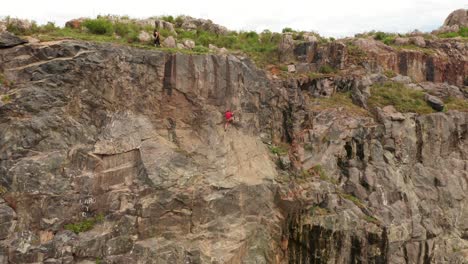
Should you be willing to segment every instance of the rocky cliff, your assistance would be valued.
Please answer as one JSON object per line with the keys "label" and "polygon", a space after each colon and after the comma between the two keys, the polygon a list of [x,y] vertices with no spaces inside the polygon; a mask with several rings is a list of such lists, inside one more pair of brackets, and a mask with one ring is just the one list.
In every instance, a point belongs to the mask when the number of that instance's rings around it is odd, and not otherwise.
{"label": "rocky cliff", "polygon": [[[401,113],[390,107],[371,109],[366,105],[371,84],[389,81],[377,64],[386,65],[404,75],[424,76],[409,85],[430,94],[466,100],[466,42],[446,43],[447,52],[410,61],[414,56],[402,53],[390,53],[387,60],[382,60],[382,52],[363,61],[364,72],[316,79],[290,78],[283,80],[256,68],[247,58],[229,55],[188,55],[71,40],[30,44],[19,43],[0,51],[0,70],[4,79],[1,85],[0,124],[0,263],[411,263],[468,263],[468,113],[460,110],[427,114]],[[292,56],[300,56],[308,67],[321,60],[345,70],[349,66],[341,43],[332,43],[325,51],[310,44],[294,47]],[[332,96],[338,92],[350,92],[356,104],[369,108],[354,112],[345,107],[317,108],[313,99]],[[237,121],[226,132],[223,127],[223,113],[226,108],[234,109]],[[455,85],[435,83],[445,81]]]}

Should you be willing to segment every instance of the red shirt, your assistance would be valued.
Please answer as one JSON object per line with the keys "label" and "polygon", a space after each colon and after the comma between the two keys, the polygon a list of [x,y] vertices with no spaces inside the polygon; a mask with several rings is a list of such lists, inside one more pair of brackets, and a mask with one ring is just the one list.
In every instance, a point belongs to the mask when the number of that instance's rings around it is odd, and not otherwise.
{"label": "red shirt", "polygon": [[229,111],[228,110],[225,114],[226,121],[227,120],[228,120],[232,118],[233,117],[233,113]]}

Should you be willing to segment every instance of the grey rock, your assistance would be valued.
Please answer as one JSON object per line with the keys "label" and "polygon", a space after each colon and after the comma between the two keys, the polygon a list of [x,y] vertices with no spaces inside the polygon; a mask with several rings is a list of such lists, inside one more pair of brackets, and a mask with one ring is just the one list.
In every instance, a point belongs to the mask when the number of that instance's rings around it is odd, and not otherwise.
{"label": "grey rock", "polygon": [[16,36],[11,33],[5,31],[0,33],[0,48],[9,48],[26,43],[28,42]]}
{"label": "grey rock", "polygon": [[429,94],[425,94],[425,97],[424,97],[426,101],[433,109],[437,111],[441,111],[443,110],[445,106],[442,100],[439,98],[435,96]]}
{"label": "grey rock", "polygon": [[175,48],[177,47],[176,42],[176,41],[173,36],[168,36],[168,37],[164,39],[163,44],[162,42],[163,47],[171,48]]}

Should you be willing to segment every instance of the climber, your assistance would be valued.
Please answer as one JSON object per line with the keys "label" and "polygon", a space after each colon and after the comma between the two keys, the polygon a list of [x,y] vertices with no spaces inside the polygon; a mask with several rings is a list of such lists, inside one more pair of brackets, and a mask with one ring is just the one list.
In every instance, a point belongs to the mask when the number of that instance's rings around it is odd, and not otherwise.
{"label": "climber", "polygon": [[161,46],[160,45],[160,35],[158,31],[157,30],[156,28],[153,33],[154,39],[154,45],[157,47]]}
{"label": "climber", "polygon": [[224,129],[226,131],[229,124],[230,122],[231,124],[234,120],[233,117],[234,116],[234,112],[232,112],[228,109],[227,111],[226,109],[225,116],[225,120],[226,118]]}

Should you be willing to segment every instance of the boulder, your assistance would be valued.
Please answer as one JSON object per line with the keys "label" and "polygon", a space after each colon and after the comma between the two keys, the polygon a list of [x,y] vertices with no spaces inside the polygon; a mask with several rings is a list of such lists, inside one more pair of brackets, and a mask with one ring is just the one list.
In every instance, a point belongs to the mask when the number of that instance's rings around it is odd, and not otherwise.
{"label": "boulder", "polygon": [[8,48],[27,43],[27,41],[18,37],[13,34],[6,31],[0,33],[0,48]]}
{"label": "boulder", "polygon": [[441,112],[439,111],[443,111],[444,107],[444,105],[443,101],[439,98],[435,96],[429,94],[425,94],[425,97],[424,97],[427,103],[435,110]]}
{"label": "boulder", "polygon": [[410,43],[420,47],[425,47],[426,45],[426,43],[424,37],[420,36],[414,36],[416,37],[411,37],[410,39]]}
{"label": "boulder", "polygon": [[398,74],[398,75],[390,79],[395,82],[404,84],[408,84],[412,82],[412,80],[409,76],[405,76],[401,75]]}
{"label": "boulder", "polygon": [[65,24],[65,27],[68,27],[74,29],[80,29],[82,24],[86,19],[87,18],[80,18],[76,19],[73,19],[69,21],[68,20]]}
{"label": "boulder", "polygon": [[450,14],[449,15],[444,22],[443,26],[452,26],[456,25],[462,27],[468,27],[468,9],[459,9],[454,11]]}
{"label": "boulder", "polygon": [[279,159],[280,167],[284,170],[288,170],[291,166],[291,161],[288,155],[283,155],[279,157]]}
{"label": "boulder", "polygon": [[176,40],[171,36],[167,36],[169,37],[165,38],[162,44],[163,47],[171,48],[175,48],[177,47],[176,42]]}
{"label": "boulder", "polygon": [[408,45],[410,41],[408,38],[403,38],[399,37],[395,39],[394,44],[397,45]]}
{"label": "boulder", "polygon": [[304,41],[309,42],[317,42],[318,40],[317,36],[313,35],[310,33],[304,33],[303,37],[304,39]]}
{"label": "boulder", "polygon": [[175,32],[174,25],[172,23],[162,20],[155,20],[155,27],[160,30],[163,29],[167,30],[172,33],[172,34],[177,35],[176,30]]}
{"label": "boulder", "polygon": [[189,49],[193,49],[195,46],[195,42],[193,40],[187,39],[188,40],[184,40],[183,43],[184,46]]}
{"label": "boulder", "polygon": [[148,32],[144,31],[141,31],[138,36],[139,43],[140,42],[141,42],[145,43],[150,41],[151,40],[151,36]]}
{"label": "boulder", "polygon": [[208,44],[210,45],[208,47],[211,52],[217,52],[215,53],[219,52],[219,48],[216,46],[212,44]]}
{"label": "boulder", "polygon": [[288,72],[292,73],[296,72],[296,68],[294,64],[289,65],[287,66],[288,68]]}
{"label": "boulder", "polygon": [[186,46],[185,45],[181,43],[177,43],[177,48],[180,49],[186,49]]}

